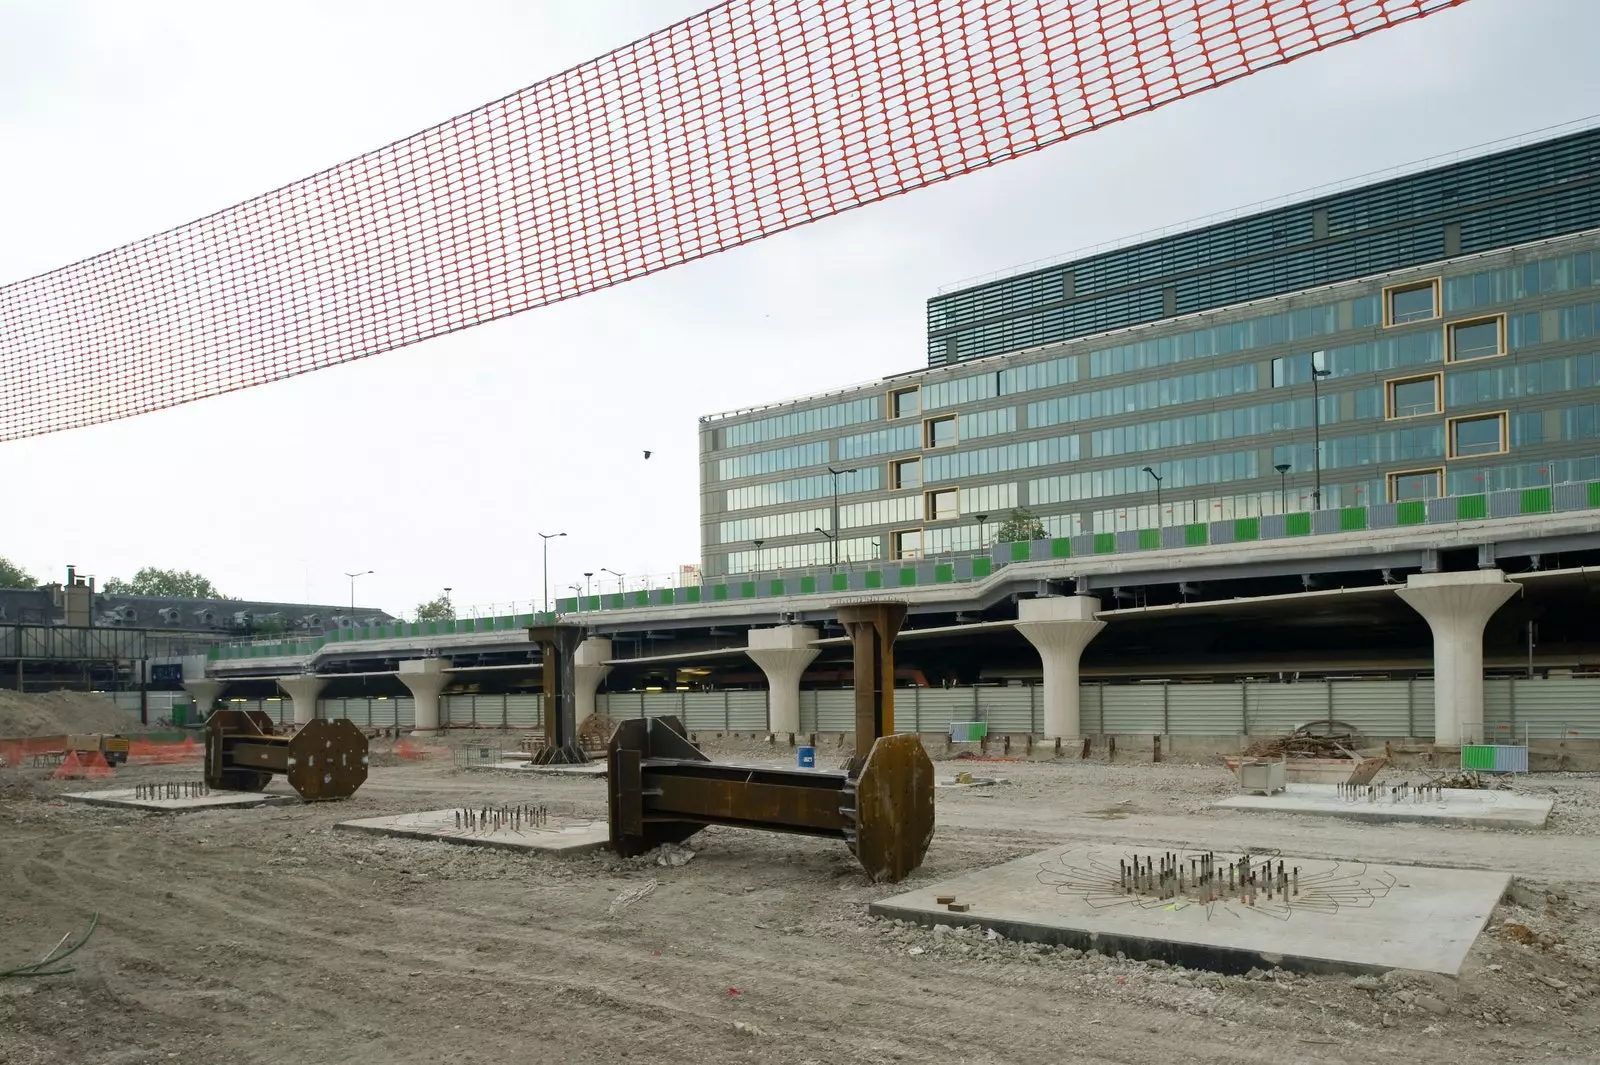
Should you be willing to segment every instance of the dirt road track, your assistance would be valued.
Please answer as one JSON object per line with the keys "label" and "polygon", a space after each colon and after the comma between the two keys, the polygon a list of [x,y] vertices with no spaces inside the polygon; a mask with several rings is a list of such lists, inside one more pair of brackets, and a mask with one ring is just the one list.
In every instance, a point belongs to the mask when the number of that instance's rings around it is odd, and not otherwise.
{"label": "dirt road track", "polygon": [[[1600,842],[1580,802],[1568,829],[1537,836],[1187,813],[1228,786],[1216,769],[1005,766],[1014,786],[940,795],[939,834],[917,884],[1012,858],[1075,835],[1307,845],[1392,861],[1507,854],[1565,900],[1530,888],[1529,907],[1504,914],[1566,939],[1559,952],[1483,936],[1460,983],[1409,976],[1363,991],[1346,978],[1230,979],[905,928],[866,918],[865,903],[901,888],[867,885],[842,845],[719,829],[696,836],[694,860],[676,869],[604,856],[561,861],[334,832],[336,821],[479,800],[541,801],[599,814],[605,796],[600,782],[459,773],[432,765],[380,769],[352,802],[163,817],[40,802],[35,783],[0,797],[0,964],[21,962],[100,909],[103,923],[72,978],[0,987],[0,1062],[129,1065],[142,1062],[249,1063],[764,1062],[1115,1062],[1123,1065],[1447,1060],[1460,1064],[1598,1060],[1595,915],[1600,912]],[[654,879],[654,892],[611,915],[613,899]]]}

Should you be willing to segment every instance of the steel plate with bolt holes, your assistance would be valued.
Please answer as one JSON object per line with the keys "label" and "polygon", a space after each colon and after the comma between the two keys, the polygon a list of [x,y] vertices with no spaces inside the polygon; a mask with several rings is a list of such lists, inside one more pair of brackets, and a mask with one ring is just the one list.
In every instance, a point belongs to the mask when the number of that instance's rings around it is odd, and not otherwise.
{"label": "steel plate with bolt holes", "polygon": [[289,741],[286,777],[291,786],[307,801],[317,801],[348,798],[365,782],[368,774],[368,746],[366,736],[348,719],[327,720],[318,718],[306,723]]}
{"label": "steel plate with bolt holes", "polygon": [[854,853],[872,881],[898,882],[920,866],[930,844],[935,827],[934,770],[917,734],[903,734],[879,738],[872,748],[855,784],[858,822]]}

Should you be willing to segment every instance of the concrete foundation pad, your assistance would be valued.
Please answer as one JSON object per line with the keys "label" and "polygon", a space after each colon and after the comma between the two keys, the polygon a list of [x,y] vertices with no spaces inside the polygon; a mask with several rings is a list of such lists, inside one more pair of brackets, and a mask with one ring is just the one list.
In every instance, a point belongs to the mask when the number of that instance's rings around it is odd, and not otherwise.
{"label": "concrete foundation pad", "polygon": [[609,845],[609,828],[605,821],[551,817],[543,826],[531,827],[469,830],[457,827],[455,808],[394,816],[370,818],[338,823],[335,827],[345,830],[525,852],[572,854],[602,849]]}
{"label": "concrete foundation pad", "polygon": [[1374,822],[1425,822],[1508,828],[1543,828],[1553,806],[1553,799],[1520,795],[1505,791],[1444,789],[1437,798],[1424,802],[1392,802],[1386,795],[1378,802],[1345,799],[1335,785],[1289,783],[1285,791],[1272,795],[1236,795],[1212,804],[1219,808],[1264,812],[1334,816]]}
{"label": "concrete foundation pad", "polygon": [[[1015,939],[1051,943],[1226,972],[1279,967],[1309,972],[1380,972],[1401,967],[1456,976],[1469,948],[1512,881],[1508,873],[1414,867],[1382,868],[1361,863],[1260,854],[1249,855],[1253,867],[1281,861],[1292,881],[1297,867],[1299,895],[1267,897],[1262,888],[1253,906],[1226,890],[1227,867],[1242,856],[1213,852],[1223,898],[1206,902],[1189,888],[1183,897],[1161,898],[1154,892],[1130,896],[1121,886],[1122,864],[1174,856],[1187,875],[1208,852],[1197,850],[1165,852],[1098,844],[1076,844],[1052,849],[870,904],[872,914],[930,925],[977,925]],[[936,899],[947,894],[969,910],[955,913]]]}
{"label": "concrete foundation pad", "polygon": [[294,804],[300,801],[297,797],[259,792],[213,791],[203,796],[168,799],[153,799],[136,798],[137,792],[131,787],[96,792],[70,793],[61,796],[64,800],[97,806],[133,809],[167,813],[175,813],[218,808],[247,808],[268,805]]}
{"label": "concrete foundation pad", "polygon": [[533,765],[526,759],[506,759],[495,762],[469,764],[463,768],[474,771],[512,772],[523,775],[534,774],[557,776],[604,778],[607,773],[607,765],[603,760],[573,765]]}
{"label": "concrete foundation pad", "polygon": [[535,765],[523,763],[522,772],[549,776],[605,778],[608,772],[608,764],[604,761],[592,761],[587,763],[573,764]]}

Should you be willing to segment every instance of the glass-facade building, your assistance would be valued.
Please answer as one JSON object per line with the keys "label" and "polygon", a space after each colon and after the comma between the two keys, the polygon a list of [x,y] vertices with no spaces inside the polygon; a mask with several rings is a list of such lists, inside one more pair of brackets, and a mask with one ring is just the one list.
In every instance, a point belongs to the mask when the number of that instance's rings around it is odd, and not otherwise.
{"label": "glass-facade building", "polygon": [[1600,475],[1600,130],[1589,130],[1301,203],[935,298],[929,302],[929,369],[826,395],[701,419],[703,571],[715,575],[847,563],[977,550],[1018,507],[1037,515],[1051,537],[1532,486]]}

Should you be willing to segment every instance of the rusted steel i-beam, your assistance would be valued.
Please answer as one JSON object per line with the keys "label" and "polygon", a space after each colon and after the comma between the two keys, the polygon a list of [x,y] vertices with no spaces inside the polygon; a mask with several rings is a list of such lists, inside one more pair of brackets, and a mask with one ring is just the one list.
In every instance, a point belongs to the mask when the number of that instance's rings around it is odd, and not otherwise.
{"label": "rusted steel i-beam", "polygon": [[865,759],[877,738],[894,735],[894,700],[893,687],[895,675],[893,645],[907,612],[906,604],[899,602],[881,602],[840,606],[837,617],[853,643],[856,758]]}
{"label": "rusted steel i-beam", "polygon": [[589,761],[578,743],[575,696],[575,652],[586,636],[585,628],[569,625],[557,625],[530,628],[530,639],[540,646],[542,682],[544,698],[544,744],[533,754],[533,764],[569,764]]}
{"label": "rusted steel i-beam", "polygon": [[892,642],[906,611],[902,603],[872,604],[850,627],[860,664],[864,653],[870,668],[857,670],[857,707],[866,707],[864,725],[857,732],[857,754],[843,770],[821,770],[714,763],[688,739],[684,726],[675,716],[621,722],[610,743],[608,777],[610,833],[613,849],[626,858],[668,843],[682,842],[707,825],[717,824],[840,839],[846,842],[872,880],[899,881],[920,865],[932,837],[934,822],[933,767],[916,734],[892,735]]}
{"label": "rusted steel i-beam", "polygon": [[284,775],[290,785],[308,802],[347,798],[357,790],[368,776],[368,738],[349,720],[314,718],[290,735],[276,734],[271,717],[260,711],[217,710],[206,721],[205,778],[208,786],[217,790],[261,791],[275,773]]}

